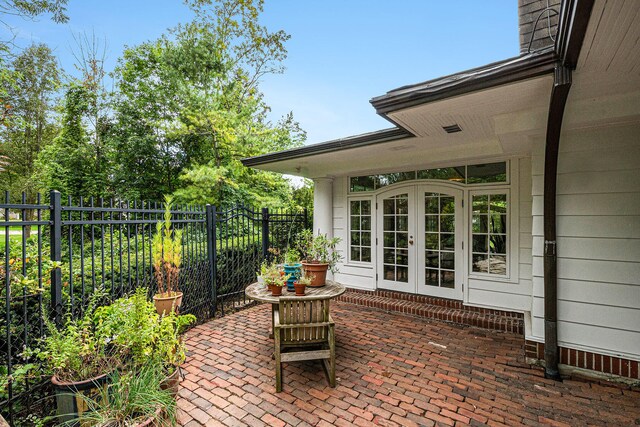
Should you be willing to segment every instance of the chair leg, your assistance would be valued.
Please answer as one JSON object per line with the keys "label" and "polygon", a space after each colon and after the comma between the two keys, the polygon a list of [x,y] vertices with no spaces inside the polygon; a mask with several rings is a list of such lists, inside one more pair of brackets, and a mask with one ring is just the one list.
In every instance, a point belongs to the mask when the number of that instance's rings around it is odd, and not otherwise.
{"label": "chair leg", "polygon": [[279,329],[274,331],[275,349],[275,358],[276,384],[276,392],[282,392],[282,369],[280,339],[281,341],[280,333]]}
{"label": "chair leg", "polygon": [[335,346],[335,332],[332,324],[329,328],[329,335],[328,333],[329,343],[330,354],[329,365],[329,382],[331,387],[336,387],[335,373],[336,369]]}

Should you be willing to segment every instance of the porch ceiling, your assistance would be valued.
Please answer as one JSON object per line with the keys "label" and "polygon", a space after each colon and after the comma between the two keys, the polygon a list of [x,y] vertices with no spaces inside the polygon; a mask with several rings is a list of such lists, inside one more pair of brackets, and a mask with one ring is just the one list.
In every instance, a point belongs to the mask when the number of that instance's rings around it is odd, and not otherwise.
{"label": "porch ceiling", "polygon": [[[392,171],[439,165],[490,157],[502,157],[529,151],[529,136],[543,132],[546,124],[546,115],[533,113],[546,111],[552,80],[550,75],[535,78],[414,107],[389,114],[390,119],[416,135],[354,148],[271,162],[253,167],[311,178],[377,171]],[[504,121],[501,116],[519,111],[526,122],[515,126]],[[449,134],[442,127],[457,124],[462,128],[461,132]],[[527,118],[527,111],[531,117]]]}

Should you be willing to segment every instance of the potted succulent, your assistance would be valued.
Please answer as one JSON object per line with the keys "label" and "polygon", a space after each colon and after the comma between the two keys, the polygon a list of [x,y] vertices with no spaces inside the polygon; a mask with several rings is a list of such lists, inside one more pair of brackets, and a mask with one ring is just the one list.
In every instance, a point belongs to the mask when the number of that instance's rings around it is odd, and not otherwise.
{"label": "potted succulent", "polygon": [[289,276],[285,274],[283,270],[276,264],[272,264],[266,268],[262,276],[264,281],[268,288],[271,292],[273,296],[279,296],[282,294],[282,290],[283,286],[285,286]]}
{"label": "potted succulent", "polygon": [[154,303],[158,314],[168,313],[173,310],[178,310],[182,301],[183,293],[178,290],[179,275],[182,255],[182,230],[173,230],[171,226],[171,216],[172,196],[167,195],[165,198],[165,207],[164,220],[158,222],[156,227],[157,231],[152,240],[152,247],[154,274],[158,288],[158,292],[153,297]]}
{"label": "potted succulent", "polygon": [[289,279],[287,281],[287,291],[294,291],[294,282],[300,277],[302,264],[300,262],[300,255],[298,251],[294,248],[289,248],[285,254],[284,263],[284,272],[289,275]]}
{"label": "potted succulent", "polygon": [[294,283],[295,296],[301,296],[305,295],[305,291],[306,287],[310,285],[315,277],[316,276],[312,274],[307,274],[306,272],[300,276]]}
{"label": "potted succulent", "polygon": [[326,234],[319,234],[314,236],[310,230],[304,230],[299,234],[298,241],[298,247],[303,256],[302,266],[307,274],[313,274],[314,278],[309,287],[320,287],[325,285],[327,271],[329,270],[333,273],[338,272],[337,263],[341,261],[342,257],[336,250],[337,244],[342,240],[337,237],[329,239]]}

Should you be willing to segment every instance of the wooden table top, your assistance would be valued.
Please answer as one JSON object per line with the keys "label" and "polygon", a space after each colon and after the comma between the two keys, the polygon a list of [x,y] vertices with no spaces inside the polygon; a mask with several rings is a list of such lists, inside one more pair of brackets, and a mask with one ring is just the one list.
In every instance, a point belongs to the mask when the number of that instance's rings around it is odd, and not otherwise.
{"label": "wooden table top", "polygon": [[[316,298],[320,297],[333,298],[337,297],[343,294],[346,290],[343,284],[336,282],[327,280],[325,286],[321,287],[306,287],[304,296],[296,297],[299,298]],[[279,296],[273,296],[265,284],[256,282],[251,284],[245,289],[245,293],[248,298],[259,301],[275,304],[279,303]],[[291,297],[295,296],[294,292],[287,291],[285,286],[282,293],[282,296]]]}

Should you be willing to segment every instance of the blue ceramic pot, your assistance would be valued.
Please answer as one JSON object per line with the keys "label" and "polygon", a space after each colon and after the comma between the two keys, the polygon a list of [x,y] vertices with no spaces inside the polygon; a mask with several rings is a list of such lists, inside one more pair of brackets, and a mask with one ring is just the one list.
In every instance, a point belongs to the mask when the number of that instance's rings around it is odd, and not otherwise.
{"label": "blue ceramic pot", "polygon": [[291,275],[287,282],[287,290],[293,292],[295,291],[293,284],[300,276],[302,264],[300,263],[289,265],[285,264],[284,267],[285,274]]}

